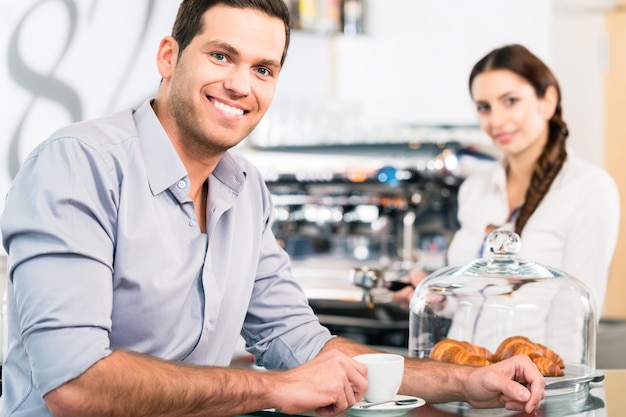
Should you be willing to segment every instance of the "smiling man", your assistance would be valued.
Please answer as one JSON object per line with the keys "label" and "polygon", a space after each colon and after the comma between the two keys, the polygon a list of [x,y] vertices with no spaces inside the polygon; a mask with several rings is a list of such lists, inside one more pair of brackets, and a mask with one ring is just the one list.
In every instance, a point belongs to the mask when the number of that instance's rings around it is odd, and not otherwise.
{"label": "smiling man", "polygon": [[[0,400],[0,416],[228,416],[272,407],[291,414],[315,409],[322,415],[335,415],[356,403],[367,389],[366,368],[351,357],[373,349],[332,336],[316,319],[300,287],[292,279],[288,255],[279,247],[271,230],[273,211],[270,195],[258,170],[232,148],[247,136],[269,108],[289,42],[289,16],[284,0],[183,0],[171,34],[160,42],[156,63],[162,79],[156,96],[136,109],[72,125],[56,132],[27,158],[8,195],[0,225],[9,260],[8,305],[8,348],[3,369],[4,392]],[[518,357],[481,369],[408,359],[401,393],[421,396],[431,402],[466,400],[478,406],[498,406],[532,411],[543,397],[545,381],[527,357]],[[240,334],[258,364],[274,371],[228,368]]]}

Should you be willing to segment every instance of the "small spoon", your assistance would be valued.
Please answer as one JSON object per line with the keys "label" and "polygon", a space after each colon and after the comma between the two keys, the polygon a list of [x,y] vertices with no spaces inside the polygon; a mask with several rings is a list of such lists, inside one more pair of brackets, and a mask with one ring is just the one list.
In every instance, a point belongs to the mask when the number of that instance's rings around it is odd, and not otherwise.
{"label": "small spoon", "polygon": [[372,403],[363,404],[359,406],[359,408],[364,409],[370,408],[371,407],[385,404],[389,403],[393,403],[396,405],[408,405],[413,404],[417,402],[417,398],[410,398],[406,399],[392,400],[387,401]]}

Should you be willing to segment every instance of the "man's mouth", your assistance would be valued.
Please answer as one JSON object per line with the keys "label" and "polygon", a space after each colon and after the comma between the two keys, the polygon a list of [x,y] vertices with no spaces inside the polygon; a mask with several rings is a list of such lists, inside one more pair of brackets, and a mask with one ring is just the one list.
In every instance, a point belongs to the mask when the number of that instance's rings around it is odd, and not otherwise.
{"label": "man's mouth", "polygon": [[215,107],[224,112],[230,115],[236,116],[240,116],[244,114],[245,113],[242,109],[230,106],[221,102],[220,102],[213,98],[213,99],[210,100]]}

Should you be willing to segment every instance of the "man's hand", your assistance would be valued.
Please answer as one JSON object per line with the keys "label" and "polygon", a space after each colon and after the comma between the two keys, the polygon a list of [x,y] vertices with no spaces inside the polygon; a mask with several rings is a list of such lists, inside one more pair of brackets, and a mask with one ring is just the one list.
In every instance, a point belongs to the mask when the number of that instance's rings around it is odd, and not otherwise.
{"label": "man's hand", "polygon": [[465,382],[465,388],[470,404],[477,407],[495,406],[498,402],[507,409],[532,413],[539,407],[539,403],[545,396],[545,379],[531,360],[525,355],[519,355],[490,366],[477,368],[471,372]]}
{"label": "man's hand", "polygon": [[279,411],[290,414],[311,410],[315,410],[319,415],[330,416],[335,415],[349,408],[361,399],[367,388],[366,366],[337,350],[325,350],[314,359],[296,368],[276,374],[274,379],[277,384],[275,388],[276,397],[272,401]]}

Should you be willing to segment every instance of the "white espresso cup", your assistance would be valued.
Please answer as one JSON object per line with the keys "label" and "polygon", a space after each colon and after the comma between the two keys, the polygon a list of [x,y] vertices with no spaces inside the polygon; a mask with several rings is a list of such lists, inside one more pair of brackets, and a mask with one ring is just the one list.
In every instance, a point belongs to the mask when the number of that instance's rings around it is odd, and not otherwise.
{"label": "white espresso cup", "polygon": [[404,357],[398,354],[382,353],[373,353],[355,356],[354,359],[364,364],[367,368],[367,374],[368,388],[364,395],[366,402],[375,402],[392,401],[397,393],[402,381],[404,369]]}

